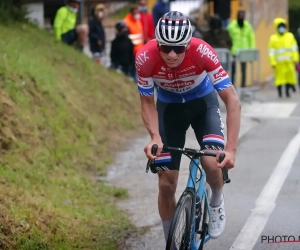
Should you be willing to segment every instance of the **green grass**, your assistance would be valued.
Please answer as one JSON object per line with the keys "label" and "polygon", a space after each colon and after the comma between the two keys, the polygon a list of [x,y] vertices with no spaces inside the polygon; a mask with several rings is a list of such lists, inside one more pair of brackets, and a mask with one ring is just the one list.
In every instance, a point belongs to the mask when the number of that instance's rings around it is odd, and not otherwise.
{"label": "green grass", "polygon": [[49,249],[95,249],[112,250],[118,248],[118,242],[132,225],[123,212],[118,210],[115,205],[116,201],[128,197],[127,191],[119,188],[108,187],[104,181],[97,180],[93,175],[105,175],[105,168],[112,160],[112,153],[120,147],[118,141],[128,131],[138,128],[141,124],[138,95],[134,83],[124,77],[98,65],[82,54],[69,46],[55,42],[52,36],[46,32],[25,24],[21,26],[0,26],[0,155],[0,249],[20,249],[24,250]]}

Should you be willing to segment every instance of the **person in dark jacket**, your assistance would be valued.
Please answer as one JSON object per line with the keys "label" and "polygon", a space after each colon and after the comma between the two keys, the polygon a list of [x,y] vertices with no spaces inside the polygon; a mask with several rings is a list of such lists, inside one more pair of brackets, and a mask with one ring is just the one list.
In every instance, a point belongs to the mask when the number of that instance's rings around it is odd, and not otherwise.
{"label": "person in dark jacket", "polygon": [[121,68],[124,74],[136,80],[135,64],[134,59],[134,46],[131,40],[128,36],[129,32],[127,27],[125,23],[121,21],[116,24],[115,29],[116,27],[117,33],[115,38],[112,42],[111,47],[110,59],[111,57],[111,68],[117,69]]}
{"label": "person in dark jacket", "polygon": [[[209,44],[214,48],[221,48],[228,49],[230,52],[232,45],[232,40],[230,36],[228,31],[222,27],[222,22],[219,16],[215,15],[210,18],[209,23],[210,29],[207,31],[203,33],[203,37],[202,39]],[[227,61],[221,62],[221,63],[223,67],[226,71],[229,71],[229,60],[225,60]]]}
{"label": "person in dark jacket", "polygon": [[99,63],[100,63],[100,58],[102,54],[105,50],[105,31],[102,25],[102,20],[104,19],[105,15],[105,6],[102,4],[98,4],[92,11],[93,16],[90,18],[89,23],[89,39],[90,49],[93,55],[93,59]]}
{"label": "person in dark jacket", "polygon": [[210,29],[207,31],[203,33],[203,40],[209,44],[214,48],[226,48],[230,51],[232,46],[232,41],[228,31],[222,27],[222,23],[220,17],[217,15],[215,15],[210,18],[209,23]]}
{"label": "person in dark jacket", "polygon": [[157,0],[157,1],[153,7],[152,12],[152,14],[155,27],[156,26],[160,18],[166,13],[170,11],[170,5],[169,0]]}

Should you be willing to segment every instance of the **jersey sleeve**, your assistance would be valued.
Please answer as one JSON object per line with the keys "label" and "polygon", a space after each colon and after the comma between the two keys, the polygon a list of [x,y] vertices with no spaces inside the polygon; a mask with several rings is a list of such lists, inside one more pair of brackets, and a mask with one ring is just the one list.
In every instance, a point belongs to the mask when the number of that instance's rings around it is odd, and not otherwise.
{"label": "jersey sleeve", "polygon": [[141,96],[150,96],[154,95],[154,82],[151,74],[152,72],[153,67],[153,63],[151,63],[150,56],[148,52],[148,50],[144,50],[142,47],[137,53],[135,59],[135,65],[138,78],[138,89]]}
{"label": "jersey sleeve", "polygon": [[209,78],[215,89],[219,92],[231,86],[232,86],[231,80],[227,73],[223,68],[220,63],[220,60],[217,54],[213,48],[208,44],[202,41],[202,43],[198,45],[196,56],[196,60],[199,66],[200,65],[204,65],[204,70],[206,71]]}

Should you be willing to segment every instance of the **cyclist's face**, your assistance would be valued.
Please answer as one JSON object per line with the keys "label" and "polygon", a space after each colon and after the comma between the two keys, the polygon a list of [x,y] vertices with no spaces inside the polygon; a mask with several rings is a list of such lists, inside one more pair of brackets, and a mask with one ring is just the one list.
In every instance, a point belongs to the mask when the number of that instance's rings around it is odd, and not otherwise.
{"label": "cyclist's face", "polygon": [[[159,46],[159,51],[162,58],[167,65],[168,67],[173,68],[177,67],[183,60],[185,56],[185,53],[188,48],[189,47],[183,48],[173,49],[170,51],[167,50],[169,49],[164,49],[160,47]],[[177,46],[180,47],[184,47],[182,46]]]}

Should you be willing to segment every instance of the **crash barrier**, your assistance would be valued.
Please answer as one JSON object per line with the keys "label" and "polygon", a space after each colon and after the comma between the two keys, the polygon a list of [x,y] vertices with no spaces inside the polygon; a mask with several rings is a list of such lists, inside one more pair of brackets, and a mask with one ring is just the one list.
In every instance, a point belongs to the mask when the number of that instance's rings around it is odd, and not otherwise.
{"label": "crash barrier", "polygon": [[214,48],[220,60],[220,62],[222,66],[228,74],[230,77],[231,75],[231,74],[232,66],[231,68],[232,63],[230,50],[229,50],[225,48]]}
{"label": "crash barrier", "polygon": [[[234,79],[237,86],[240,81],[241,77],[241,70],[238,70],[238,66],[242,63],[247,63],[247,65],[250,64],[251,70],[251,81],[250,86],[242,87],[238,87],[237,90],[240,100],[243,101],[247,102],[258,101],[262,102],[263,100],[262,99],[257,97],[257,92],[261,90],[262,86],[261,78],[260,65],[260,55],[259,50],[255,49],[239,49],[236,54],[235,61],[234,60],[235,66],[235,79]],[[256,71],[256,79],[255,77],[255,73]],[[256,66],[256,70],[255,71],[255,66]]]}

